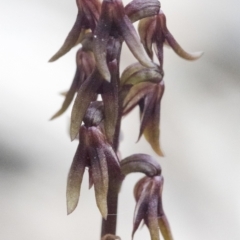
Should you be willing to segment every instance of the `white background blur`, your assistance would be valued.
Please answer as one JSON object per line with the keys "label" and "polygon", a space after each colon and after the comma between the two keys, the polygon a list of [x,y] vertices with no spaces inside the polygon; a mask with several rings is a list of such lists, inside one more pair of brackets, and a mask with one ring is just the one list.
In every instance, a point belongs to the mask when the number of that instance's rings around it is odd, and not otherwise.
{"label": "white background blur", "polygon": [[[1,0],[0,5],[0,107],[1,114],[0,123],[0,240],[94,240],[99,239],[100,227],[100,216],[95,204],[93,190],[87,191],[87,173],[82,186],[80,202],[75,212],[69,216],[66,215],[65,192],[67,174],[78,142],[71,143],[68,134],[70,111],[52,122],[47,121],[59,108],[63,100],[59,93],[68,89],[74,75],[76,48],[55,63],[47,63],[48,59],[58,50],[75,20],[77,9],[74,1],[62,0]],[[189,51],[203,50],[206,54],[197,62],[188,62],[179,58],[169,49],[165,49],[165,79],[166,89],[162,103],[161,120],[161,142],[166,158],[160,158],[156,156],[162,167],[165,180],[164,194],[164,207],[171,224],[175,240],[240,240],[240,234],[240,68],[240,0],[219,1],[215,0],[162,0],[162,8],[168,18],[168,27],[183,48]],[[132,220],[134,205],[132,190],[136,181],[142,174],[131,175],[125,180],[120,197],[118,234],[125,240],[131,239]],[[139,152],[155,155],[144,139],[135,145],[139,129],[138,109],[123,121],[124,139],[121,148],[123,157]],[[139,240],[150,239],[145,227],[137,232],[134,239]],[[123,57],[123,67],[133,61],[133,56]]]}

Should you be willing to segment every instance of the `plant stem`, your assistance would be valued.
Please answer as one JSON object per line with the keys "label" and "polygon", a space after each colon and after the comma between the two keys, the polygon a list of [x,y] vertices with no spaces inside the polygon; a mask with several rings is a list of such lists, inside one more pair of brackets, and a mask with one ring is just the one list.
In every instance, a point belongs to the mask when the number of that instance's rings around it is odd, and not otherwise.
{"label": "plant stem", "polygon": [[[116,171],[114,167],[108,164],[109,174],[109,183],[107,200],[108,210],[108,215],[106,220],[102,218],[102,224],[101,237],[107,234],[111,234],[116,235],[117,222],[118,200],[118,196],[121,185],[124,178],[120,171]],[[119,141],[120,129],[121,125],[122,113],[121,104],[119,96],[120,79],[119,77],[120,59],[122,44],[123,41],[114,39],[113,44],[114,54],[107,60],[111,61],[116,60],[117,64],[116,68],[113,72],[112,82],[113,90],[112,94],[114,94],[117,101],[118,110],[117,111],[115,131],[113,138],[113,148],[116,153],[118,152]]]}
{"label": "plant stem", "polygon": [[116,171],[116,168],[114,168],[108,165],[108,168],[111,169],[109,173],[109,184],[107,200],[108,211],[108,215],[106,220],[102,218],[102,224],[101,237],[102,237],[107,234],[111,234],[116,235],[117,220],[118,202],[118,196],[122,182],[124,178],[120,171]]}
{"label": "plant stem", "polygon": [[108,203],[108,213],[107,220],[103,219],[102,222],[102,229],[101,236],[103,236],[107,234],[111,234],[115,235],[116,234],[117,216],[118,197],[118,195],[119,189],[116,189],[116,182],[113,182],[110,180],[109,190],[107,199]]}

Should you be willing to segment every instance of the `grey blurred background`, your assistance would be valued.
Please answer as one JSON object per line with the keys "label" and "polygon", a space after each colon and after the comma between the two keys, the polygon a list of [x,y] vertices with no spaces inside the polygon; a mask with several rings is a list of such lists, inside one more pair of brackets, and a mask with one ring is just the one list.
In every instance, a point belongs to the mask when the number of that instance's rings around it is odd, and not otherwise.
{"label": "grey blurred background", "polygon": [[[240,147],[240,78],[240,21],[239,12],[240,2],[236,0],[222,1],[176,0],[164,1],[160,2],[168,20],[168,27],[185,50],[192,51],[204,50],[205,54],[201,59],[195,62],[188,62],[175,55],[171,49],[165,49],[165,79],[166,89],[162,104],[161,127],[161,142],[166,158],[157,158],[162,166],[165,180],[164,194],[164,207],[172,228],[176,240],[214,240],[240,240]],[[47,120],[59,109],[63,99],[58,93],[68,89],[74,74],[76,48],[52,65],[46,62],[58,50],[75,20],[76,12],[75,1],[59,0],[43,0],[39,1],[29,0],[10,0],[0,2],[0,64],[0,107],[1,111],[0,130],[0,240],[49,240],[99,239],[100,225],[100,216],[95,205],[93,190],[87,191],[87,174],[84,179],[79,206],[73,214],[67,217],[65,199],[66,177],[78,142],[70,142],[68,131],[70,112],[52,122]],[[125,240],[131,239],[132,220],[134,205],[132,190],[135,183],[141,176],[137,174],[128,177],[124,183],[120,197],[118,234]],[[144,139],[135,145],[138,133],[138,109],[123,120],[123,141],[120,147],[123,157],[138,152],[154,154]],[[145,227],[134,236],[136,240],[150,239]],[[123,67],[133,61],[133,56],[123,55]]]}

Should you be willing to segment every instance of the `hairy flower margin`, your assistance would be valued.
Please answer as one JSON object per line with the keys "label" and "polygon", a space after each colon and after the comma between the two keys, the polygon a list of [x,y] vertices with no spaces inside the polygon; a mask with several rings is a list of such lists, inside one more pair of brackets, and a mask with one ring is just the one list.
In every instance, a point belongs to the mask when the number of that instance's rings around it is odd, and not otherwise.
{"label": "hairy flower margin", "polygon": [[[173,240],[169,224],[163,209],[162,198],[163,179],[160,166],[151,156],[144,154],[134,154],[124,159],[120,158],[118,153],[120,129],[122,116],[126,115],[138,105],[140,110],[140,127],[138,139],[143,135],[157,155],[164,156],[160,144],[160,116],[161,100],[165,89],[163,68],[164,50],[164,44],[169,45],[177,55],[187,60],[195,60],[201,56],[203,52],[188,53],[180,46],[168,29],[166,23],[166,17],[162,10],[158,0],[132,0],[128,5],[124,6],[121,0],[77,0],[78,13],[74,24],[62,46],[49,61],[52,62],[58,59],[68,52],[75,46],[81,44],[76,56],[76,72],[70,88],[65,94],[65,99],[60,109],[53,115],[53,119],[63,114],[74,100],[71,116],[70,134],[71,140],[78,138],[79,142],[68,176],[67,187],[67,210],[68,214],[72,213],[78,205],[82,180],[85,170],[88,169],[89,177],[89,189],[94,185],[96,203],[103,218],[102,233],[102,240],[120,239],[116,234],[117,197],[123,180],[128,173],[140,172],[146,175],[135,186],[134,193],[136,204],[132,236],[138,228],[142,219],[150,231],[151,240],[160,240],[159,228],[165,240]],[[124,41],[137,61],[129,66],[120,74],[120,64],[121,50]],[[138,20],[138,32],[132,24]],[[153,63],[155,53],[159,63]]]}

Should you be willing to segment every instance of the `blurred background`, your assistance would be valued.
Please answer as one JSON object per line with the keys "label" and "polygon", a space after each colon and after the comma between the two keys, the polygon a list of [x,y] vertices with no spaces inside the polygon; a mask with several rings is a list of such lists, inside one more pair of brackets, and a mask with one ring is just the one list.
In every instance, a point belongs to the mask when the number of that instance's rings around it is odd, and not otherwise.
{"label": "blurred background", "polygon": [[[138,108],[123,120],[123,141],[120,149],[123,157],[139,152],[154,155],[161,164],[165,181],[163,196],[165,211],[169,219],[176,240],[213,240],[240,239],[240,83],[240,23],[239,12],[240,2],[236,0],[223,1],[191,0],[163,0],[161,3],[168,20],[168,27],[183,48],[189,51],[204,50],[204,56],[196,62],[188,62],[175,55],[171,49],[165,49],[165,81],[166,89],[162,103],[161,118],[161,144],[165,154],[165,158],[158,158],[143,138],[136,144],[139,126]],[[0,44],[0,108],[1,112],[0,127],[1,136],[0,141],[0,239],[5,240],[21,239],[52,240],[99,239],[100,227],[100,216],[95,204],[93,189],[88,191],[87,174],[82,185],[80,203],[72,215],[66,216],[65,191],[67,174],[78,142],[71,142],[68,133],[70,111],[50,123],[49,118],[59,109],[63,100],[59,93],[68,89],[75,71],[75,58],[76,48],[55,63],[47,63],[48,59],[58,50],[75,20],[77,9],[74,1],[58,0],[10,0],[0,2]],[[120,196],[118,233],[124,240],[131,239],[132,219],[135,205],[132,192],[134,185],[142,174],[132,174],[124,182]],[[147,231],[144,227],[136,233],[134,240],[150,239]],[[123,56],[123,67],[134,61],[132,55],[125,52]]]}

